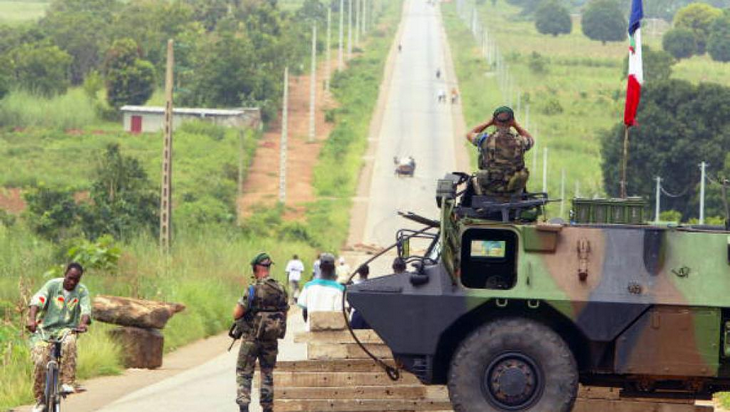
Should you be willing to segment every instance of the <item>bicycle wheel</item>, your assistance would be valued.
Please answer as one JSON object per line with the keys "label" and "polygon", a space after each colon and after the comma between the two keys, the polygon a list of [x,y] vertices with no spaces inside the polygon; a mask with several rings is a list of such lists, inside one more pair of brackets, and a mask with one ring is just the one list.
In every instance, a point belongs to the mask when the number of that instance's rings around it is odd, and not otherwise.
{"label": "bicycle wheel", "polygon": [[58,365],[54,362],[49,362],[46,372],[46,382],[44,394],[45,398],[46,412],[57,412],[57,405],[59,396],[58,393]]}

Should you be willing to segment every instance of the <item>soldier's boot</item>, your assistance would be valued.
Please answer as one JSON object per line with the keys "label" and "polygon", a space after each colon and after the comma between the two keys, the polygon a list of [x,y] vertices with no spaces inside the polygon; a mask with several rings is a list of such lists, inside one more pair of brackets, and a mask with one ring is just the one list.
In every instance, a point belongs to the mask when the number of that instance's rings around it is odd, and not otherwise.
{"label": "soldier's boot", "polygon": [[239,411],[242,412],[249,412],[249,406],[247,405],[239,405]]}
{"label": "soldier's boot", "polygon": [[262,412],[273,412],[273,405],[262,405]]}

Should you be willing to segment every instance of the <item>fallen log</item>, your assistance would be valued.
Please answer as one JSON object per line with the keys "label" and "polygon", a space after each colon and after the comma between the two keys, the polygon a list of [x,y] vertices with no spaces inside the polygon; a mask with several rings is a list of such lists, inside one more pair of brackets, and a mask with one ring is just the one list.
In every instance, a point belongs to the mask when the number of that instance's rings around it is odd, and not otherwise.
{"label": "fallen log", "polygon": [[122,297],[103,295],[99,295],[94,298],[92,304],[92,317],[99,321],[118,325],[145,328],[163,329],[168,320],[175,314],[185,310],[185,305],[174,303],[167,303]]}

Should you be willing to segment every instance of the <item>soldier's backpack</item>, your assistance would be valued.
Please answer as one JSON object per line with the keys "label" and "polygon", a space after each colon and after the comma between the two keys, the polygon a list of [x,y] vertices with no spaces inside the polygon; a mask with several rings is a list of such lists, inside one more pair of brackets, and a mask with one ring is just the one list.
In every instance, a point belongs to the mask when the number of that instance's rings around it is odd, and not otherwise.
{"label": "soldier's backpack", "polygon": [[253,335],[257,340],[268,341],[285,338],[286,330],[286,323],[288,307],[288,297],[284,288],[276,281],[270,278],[257,283],[254,289],[254,294],[251,305],[253,316]]}
{"label": "soldier's backpack", "polygon": [[527,148],[523,140],[507,129],[499,129],[490,135],[481,137],[478,143],[479,151],[479,169],[500,172],[506,175],[511,175],[525,167],[524,160],[524,154]]}

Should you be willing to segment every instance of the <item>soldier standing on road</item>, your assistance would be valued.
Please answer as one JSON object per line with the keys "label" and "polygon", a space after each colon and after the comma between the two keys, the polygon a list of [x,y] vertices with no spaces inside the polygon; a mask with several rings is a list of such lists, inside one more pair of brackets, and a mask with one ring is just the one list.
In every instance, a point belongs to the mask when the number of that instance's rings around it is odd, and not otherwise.
{"label": "soldier standing on road", "polygon": [[[534,144],[534,140],[530,133],[519,125],[515,119],[513,110],[505,105],[496,109],[490,120],[475,127],[466,135],[467,139],[479,149],[479,155],[476,190],[479,194],[501,196],[519,194],[524,192],[529,175],[529,171],[525,166],[524,155]],[[486,129],[491,126],[495,126],[496,130],[491,134],[486,133]],[[518,134],[511,132],[513,127]]]}
{"label": "soldier standing on road", "polygon": [[251,399],[251,388],[257,358],[261,373],[260,403],[264,412],[273,412],[274,392],[273,372],[278,354],[278,340],[285,336],[288,305],[288,298],[285,288],[275,280],[269,277],[270,267],[273,263],[268,253],[259,253],[251,262],[255,282],[247,288],[246,292],[236,305],[233,315],[243,333],[236,366],[237,396],[236,400],[241,412],[248,412]]}

